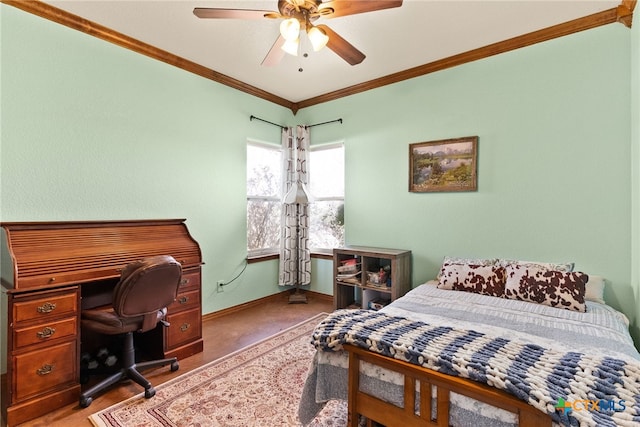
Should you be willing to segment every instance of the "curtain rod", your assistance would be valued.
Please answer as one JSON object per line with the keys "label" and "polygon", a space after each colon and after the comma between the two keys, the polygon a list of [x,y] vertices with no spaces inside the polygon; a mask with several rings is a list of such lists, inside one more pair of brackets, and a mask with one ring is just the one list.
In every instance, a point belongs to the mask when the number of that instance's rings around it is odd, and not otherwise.
{"label": "curtain rod", "polygon": [[286,127],[261,118],[251,115],[250,117],[250,121],[254,120],[254,119],[270,124],[282,128],[280,129],[285,129]]}
{"label": "curtain rod", "polygon": [[[342,125],[343,120],[341,118],[333,120],[304,126],[307,128],[338,122]],[[282,128],[280,129],[285,129],[286,127],[258,117],[251,115],[250,117],[250,121],[254,120],[255,119],[272,125]]]}
{"label": "curtain rod", "polygon": [[305,126],[306,128],[310,128],[316,126],[317,126],[338,122],[341,124],[342,124],[342,118],[338,118],[340,119],[337,119],[320,123]]}

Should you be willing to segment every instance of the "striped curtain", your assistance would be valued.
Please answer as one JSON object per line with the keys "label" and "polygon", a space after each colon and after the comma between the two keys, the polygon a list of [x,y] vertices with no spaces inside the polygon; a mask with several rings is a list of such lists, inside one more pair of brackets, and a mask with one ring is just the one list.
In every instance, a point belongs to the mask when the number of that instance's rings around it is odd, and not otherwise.
{"label": "striped curtain", "polygon": [[308,204],[310,196],[307,190],[308,178],[308,153],[310,136],[309,129],[300,125],[295,128],[284,128],[282,132],[283,160],[283,205],[281,223],[282,233],[280,243],[279,286],[301,286],[311,284],[311,268],[310,251],[308,247],[309,212]]}

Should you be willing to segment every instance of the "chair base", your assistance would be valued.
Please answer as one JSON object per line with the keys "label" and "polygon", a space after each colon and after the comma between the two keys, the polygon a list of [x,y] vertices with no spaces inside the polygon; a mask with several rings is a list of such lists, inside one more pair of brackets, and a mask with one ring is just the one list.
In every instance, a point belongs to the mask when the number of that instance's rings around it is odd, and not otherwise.
{"label": "chair base", "polygon": [[152,384],[139,372],[146,369],[171,365],[171,372],[179,370],[179,364],[176,357],[172,358],[141,362],[136,364],[133,346],[133,333],[130,332],[125,335],[125,342],[123,354],[123,367],[117,372],[113,374],[81,393],[79,400],[80,407],[85,408],[89,406],[93,400],[94,396],[115,384],[125,380],[131,380],[142,386],[145,390],[145,398],[151,398],[156,394]]}

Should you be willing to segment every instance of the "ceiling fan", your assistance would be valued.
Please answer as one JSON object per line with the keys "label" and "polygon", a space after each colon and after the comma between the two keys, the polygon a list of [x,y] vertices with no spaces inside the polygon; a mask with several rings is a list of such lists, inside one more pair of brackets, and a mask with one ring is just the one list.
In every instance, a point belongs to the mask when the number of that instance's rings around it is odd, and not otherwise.
{"label": "ceiling fan", "polygon": [[297,55],[299,48],[299,37],[303,29],[306,33],[315,52],[326,46],[351,65],[356,65],[362,62],[365,58],[364,54],[326,25],[313,25],[320,18],[332,18],[398,7],[402,6],[402,0],[278,0],[278,11],[242,9],[216,8],[196,8],[192,11],[197,17],[205,19],[284,19],[280,26],[280,34],[262,62],[262,65],[268,66],[277,65],[285,54]]}

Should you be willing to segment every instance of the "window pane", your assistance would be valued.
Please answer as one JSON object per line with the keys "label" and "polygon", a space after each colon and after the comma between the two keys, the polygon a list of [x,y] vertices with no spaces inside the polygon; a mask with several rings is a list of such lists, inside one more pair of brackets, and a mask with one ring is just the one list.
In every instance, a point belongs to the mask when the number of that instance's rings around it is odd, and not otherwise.
{"label": "window pane", "polygon": [[277,249],[279,245],[280,231],[281,189],[281,151],[279,145],[257,145],[249,143],[247,147],[247,247],[248,251],[258,251],[266,249]]}
{"label": "window pane", "polygon": [[279,197],[281,192],[281,151],[276,146],[270,148],[247,144],[247,196],[266,196]]}
{"label": "window pane", "polygon": [[281,202],[275,201],[247,200],[247,242],[248,250],[253,250],[279,247],[280,229]]}
{"label": "window pane", "polygon": [[310,204],[310,233],[309,248],[330,248],[339,247],[344,245],[344,201],[317,201]]}
{"label": "window pane", "polygon": [[310,190],[313,196],[318,198],[329,197],[344,197],[344,146],[341,145],[334,148],[320,149],[310,151],[310,168],[309,172]]}

